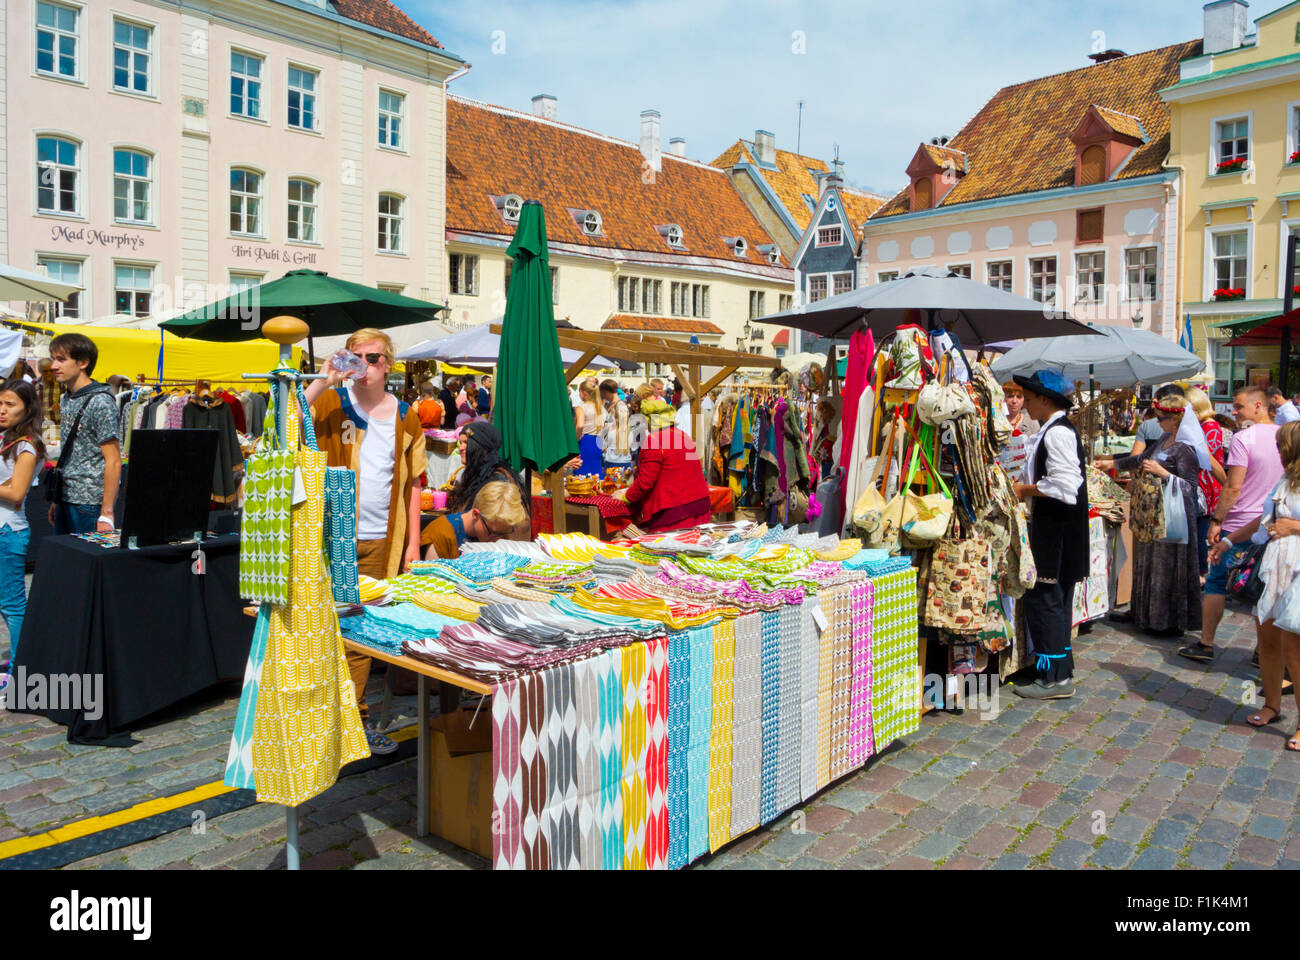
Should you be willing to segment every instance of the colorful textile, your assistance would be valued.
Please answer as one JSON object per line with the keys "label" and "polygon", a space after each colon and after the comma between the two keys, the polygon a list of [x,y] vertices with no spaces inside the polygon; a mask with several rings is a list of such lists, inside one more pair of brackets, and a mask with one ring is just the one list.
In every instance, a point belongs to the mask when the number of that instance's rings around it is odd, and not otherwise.
{"label": "colorful textile", "polygon": [[875,580],[873,607],[873,692],[872,703],[875,749],[882,752],[895,740],[918,730],[920,725],[920,692],[918,683],[916,573],[911,569],[892,573]]}
{"label": "colorful textile", "polygon": [[800,629],[804,613],[800,607],[785,606],[778,613],[780,654],[777,781],[775,790],[774,807],[776,815],[797,805],[800,800],[800,744],[802,703],[801,672],[803,659]]}
{"label": "colorful textile", "polygon": [[577,724],[573,680],[573,664],[563,663],[550,668],[542,673],[550,737],[546,744],[547,798],[542,819],[542,830],[548,842],[551,869],[578,869],[580,849],[576,816],[577,807],[576,746],[574,736]]}
{"label": "colorful textile", "polygon": [[550,856],[544,825],[545,807],[547,799],[548,781],[546,758],[550,732],[544,700],[544,683],[541,674],[521,675],[518,686],[520,701],[520,763],[522,788],[520,798],[521,820],[521,856],[523,869],[534,870],[550,869]]}
{"label": "colorful textile", "polygon": [[668,636],[668,674],[667,747],[667,785],[668,846],[667,869],[678,869],[690,862],[689,847],[690,834],[689,811],[689,747],[690,729],[691,665],[690,632],[676,631]]}
{"label": "colorful textile", "polygon": [[483,606],[458,594],[450,594],[427,592],[422,591],[412,595],[411,602],[423,609],[446,617],[464,621],[473,621],[477,619]]}
{"label": "colorful textile", "polygon": [[523,770],[520,753],[521,706],[519,680],[508,680],[494,687],[492,697],[493,743],[492,755],[493,797],[493,865],[495,869],[524,869],[522,821]]}
{"label": "colorful textile", "polygon": [[600,764],[599,827],[603,840],[603,869],[608,870],[622,869],[624,856],[623,811],[622,783],[623,718],[622,650],[613,650],[593,660],[599,698],[599,726],[598,737]]}
{"label": "colorful textile", "polygon": [[590,610],[643,620],[652,620],[665,624],[670,630],[684,629],[725,618],[734,618],[739,614],[735,608],[717,605],[707,606],[663,599],[631,584],[614,584],[599,587],[594,594],[580,588],[576,589],[572,597],[573,602]]}
{"label": "colorful textile", "polygon": [[704,574],[690,573],[672,561],[662,560],[659,564],[657,578],[659,583],[671,587],[679,596],[681,592],[696,596],[702,601],[712,599],[735,606],[743,610],[775,610],[785,605],[803,603],[807,592],[801,584],[789,589],[778,589],[767,592],[756,591],[746,580],[718,580]]}
{"label": "colorful textile", "polygon": [[[325,520],[326,552],[328,556],[333,599],[335,603],[359,603],[361,598],[358,584],[356,519],[357,515],[356,474],[348,467],[328,467],[325,474]],[[304,422],[310,426],[310,419]]]}
{"label": "colorful textile", "polygon": [[842,586],[823,592],[821,596],[823,607],[829,614],[834,645],[832,655],[832,689],[829,769],[831,781],[836,780],[849,772],[849,719],[852,693],[853,623],[851,598],[852,586]]}
{"label": "colorful textile", "polygon": [[392,597],[395,602],[410,602],[416,593],[422,592],[455,593],[456,587],[449,581],[436,577],[407,573],[382,581],[388,590],[392,591]]}
{"label": "colorful textile", "polygon": [[254,455],[247,459],[244,484],[245,496],[242,513],[239,564],[239,595],[248,601],[284,604],[289,603],[292,551],[291,512],[298,428],[293,426],[294,443],[283,448],[277,446],[276,413],[273,405],[267,412],[264,432]]}
{"label": "colorful textile", "polygon": [[781,704],[780,647],[780,614],[770,610],[760,615],[761,633],[761,732],[762,740],[761,769],[761,786],[759,810],[759,823],[764,824],[773,819],[779,811],[776,805],[779,756],[779,712]]}
{"label": "colorful textile", "polygon": [[438,577],[453,582],[481,586],[486,585],[495,578],[509,576],[518,569],[532,562],[528,557],[506,552],[475,551],[466,553],[457,558],[420,561],[410,564],[408,572],[412,574]]}
{"label": "colorful textile", "polygon": [[600,718],[599,678],[597,664],[609,655],[573,662],[573,673],[576,726],[574,734],[576,795],[575,824],[579,868],[586,870],[599,870],[603,868],[603,832],[600,826],[601,763],[599,738]]}
{"label": "colorful textile", "polygon": [[761,614],[749,614],[737,619],[735,626],[736,640],[733,691],[732,746],[732,807],[730,834],[733,839],[756,828],[759,824],[762,769],[762,703]]}
{"label": "colorful textile", "polygon": [[647,869],[666,869],[669,850],[669,827],[667,802],[668,782],[668,750],[667,728],[669,699],[668,650],[666,637],[656,637],[646,642],[647,662],[646,722],[647,728],[646,771],[647,809],[645,836],[645,856]]}
{"label": "colorful textile", "polygon": [[709,852],[715,852],[731,839],[732,728],[736,635],[734,621],[722,621],[714,629],[712,708],[712,725],[710,747],[708,816],[709,820]]}
{"label": "colorful textile", "polygon": [[687,840],[687,863],[705,854],[709,847],[710,773],[713,721],[714,627],[696,627],[688,631],[690,652],[688,757],[687,761],[689,834]]}
{"label": "colorful textile", "polygon": [[264,604],[258,611],[248,660],[223,781],[228,786],[238,789],[254,789],[256,785],[254,779],[252,750],[254,722],[259,688],[269,633],[270,608]]}
{"label": "colorful textile", "polygon": [[801,715],[800,738],[800,787],[801,799],[807,800],[817,792],[818,729],[819,704],[821,636],[813,617],[814,604],[804,604],[799,608],[801,619],[799,635],[801,644]]}
{"label": "colorful textile", "polygon": [[873,665],[872,658],[874,583],[869,580],[853,586],[851,596],[853,626],[852,665],[852,682],[849,727],[849,768],[861,767],[874,752],[871,714]]}
{"label": "colorful textile", "polygon": [[623,817],[623,848],[622,869],[647,869],[645,839],[648,801],[646,771],[647,745],[648,650],[646,644],[634,644],[622,649],[621,676],[623,695],[622,728],[622,754],[623,768],[621,789]]}

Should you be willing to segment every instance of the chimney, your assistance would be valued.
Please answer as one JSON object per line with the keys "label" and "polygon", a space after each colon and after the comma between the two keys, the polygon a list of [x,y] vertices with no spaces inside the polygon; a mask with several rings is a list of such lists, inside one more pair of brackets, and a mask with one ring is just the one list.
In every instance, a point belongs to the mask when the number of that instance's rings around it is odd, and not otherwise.
{"label": "chimney", "polygon": [[669,140],[669,153],[681,157],[686,157],[686,139],[679,137]]}
{"label": "chimney", "polygon": [[557,99],[554,95],[541,94],[533,97],[531,101],[534,115],[550,120],[557,120]]}
{"label": "chimney", "polygon": [[661,116],[658,110],[648,109],[640,113],[641,123],[640,150],[645,160],[653,170],[657,171],[661,170]]}
{"label": "chimney", "polygon": [[820,199],[827,189],[832,187],[839,188],[843,188],[843,180],[841,172],[842,162],[837,159],[832,162],[830,172],[818,174],[818,199]]}
{"label": "chimney", "polygon": [[1089,54],[1089,59],[1093,60],[1095,64],[1099,64],[1128,56],[1124,51],[1112,48],[1098,53]]}
{"label": "chimney", "polygon": [[1204,23],[1204,36],[1203,53],[1210,54],[1232,50],[1242,46],[1246,37],[1248,4],[1242,0],[1216,0],[1203,6]]}
{"label": "chimney", "polygon": [[775,155],[776,151],[774,133],[760,129],[755,131],[754,143],[756,158],[760,164],[775,165]]}

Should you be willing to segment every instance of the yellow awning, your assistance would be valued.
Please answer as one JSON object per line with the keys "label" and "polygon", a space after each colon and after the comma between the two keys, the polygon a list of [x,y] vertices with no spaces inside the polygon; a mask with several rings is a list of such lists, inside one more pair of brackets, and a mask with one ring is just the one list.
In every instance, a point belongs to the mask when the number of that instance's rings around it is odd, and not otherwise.
{"label": "yellow awning", "polygon": [[[265,373],[278,365],[279,345],[264,339],[232,343],[220,343],[178,337],[170,333],[86,325],[33,323],[26,321],[9,321],[15,326],[54,334],[80,333],[94,341],[99,352],[93,378],[102,381],[117,373],[135,381],[140,374],[151,380],[159,377],[159,351],[162,347],[162,379],[181,380],[240,381],[242,373]],[[303,352],[302,347],[293,347],[293,365],[300,366]],[[251,381],[250,388],[259,387],[256,381]]]}

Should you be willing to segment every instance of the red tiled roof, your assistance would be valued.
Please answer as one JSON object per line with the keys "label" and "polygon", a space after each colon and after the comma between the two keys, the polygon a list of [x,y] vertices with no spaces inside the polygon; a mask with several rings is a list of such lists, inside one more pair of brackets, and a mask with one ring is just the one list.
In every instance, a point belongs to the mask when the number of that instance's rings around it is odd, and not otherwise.
{"label": "red tiled roof", "polygon": [[[997,92],[948,144],[946,150],[965,153],[968,173],[941,199],[939,209],[979,200],[1073,186],[1076,148],[1070,137],[1090,105],[1105,105],[1105,119],[1123,132],[1143,130],[1146,143],[1136,148],[1116,180],[1129,179],[1158,174],[1169,151],[1170,114],[1158,91],[1178,81],[1180,60],[1200,54],[1201,40],[1176,44],[1007,87]],[[908,188],[904,188],[874,214],[873,221],[909,212]]]}
{"label": "red tiled roof", "polygon": [[331,4],[339,15],[344,17],[429,46],[442,48],[442,44],[416,23],[405,13],[389,0],[331,0]]}
{"label": "red tiled roof", "polygon": [[788,346],[790,338],[790,328],[782,328],[772,337],[770,342],[773,347]]}
{"label": "red tiled roof", "polygon": [[610,317],[601,327],[605,330],[621,330],[651,332],[721,335],[725,332],[718,326],[710,321],[687,318],[617,314]]}
{"label": "red tiled roof", "polygon": [[[492,198],[510,194],[540,201],[544,208],[550,242],[653,253],[669,257],[700,257],[771,269],[757,247],[774,242],[738,195],[725,171],[664,152],[658,173],[649,169],[637,145],[524,113],[451,96],[447,98],[447,230],[511,236],[515,227],[505,221]],[[585,210],[600,213],[601,233],[589,236],[579,225]],[[682,228],[682,247],[670,247],[662,232],[672,223]],[[744,237],[748,248],[747,257],[737,257],[724,238]]]}

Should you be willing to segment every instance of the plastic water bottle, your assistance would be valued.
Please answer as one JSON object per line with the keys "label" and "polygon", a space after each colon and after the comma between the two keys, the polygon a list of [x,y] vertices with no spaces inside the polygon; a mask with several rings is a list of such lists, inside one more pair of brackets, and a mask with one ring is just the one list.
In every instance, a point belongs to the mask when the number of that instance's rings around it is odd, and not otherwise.
{"label": "plastic water bottle", "polygon": [[330,362],[334,369],[342,373],[351,375],[358,378],[366,374],[367,366],[363,358],[345,348],[339,350],[331,357]]}

